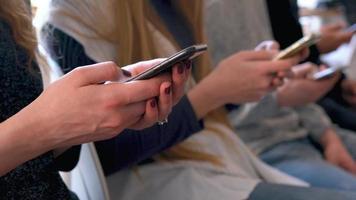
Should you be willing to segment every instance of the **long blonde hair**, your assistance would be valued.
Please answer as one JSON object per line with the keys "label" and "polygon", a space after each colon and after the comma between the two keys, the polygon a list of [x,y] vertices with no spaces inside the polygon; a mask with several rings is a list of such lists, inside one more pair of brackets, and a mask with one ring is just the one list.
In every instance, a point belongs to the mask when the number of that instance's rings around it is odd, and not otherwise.
{"label": "long blonde hair", "polygon": [[[0,18],[10,25],[12,35],[14,39],[16,44],[23,48],[28,56],[28,59],[26,64],[31,73],[38,70],[31,67],[35,66],[33,64],[35,61],[38,65],[41,72],[43,84],[46,88],[50,81],[50,69],[47,62],[46,58],[39,52],[35,29],[32,24],[32,19],[31,6],[29,1],[21,0],[0,0]],[[33,74],[38,75],[37,72]]]}
{"label": "long blonde hair", "polygon": [[0,18],[6,21],[10,25],[15,42],[25,50],[29,57],[28,66],[30,67],[32,62],[36,57],[37,45],[37,41],[35,36],[35,32],[31,22],[31,10],[30,5],[25,2],[27,1],[21,0],[0,0]]}

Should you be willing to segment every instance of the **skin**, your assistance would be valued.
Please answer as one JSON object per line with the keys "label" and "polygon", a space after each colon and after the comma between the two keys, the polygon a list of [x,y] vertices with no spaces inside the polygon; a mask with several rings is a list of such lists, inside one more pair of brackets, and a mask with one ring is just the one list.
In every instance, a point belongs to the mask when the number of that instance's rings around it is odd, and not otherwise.
{"label": "skin", "polygon": [[330,163],[343,169],[355,175],[356,175],[356,163],[350,154],[345,147],[340,139],[336,134],[334,130],[330,128],[326,131],[321,140],[321,143],[323,147],[324,151],[324,156],[326,160]]}
{"label": "skin", "polygon": [[[111,82],[106,81],[117,81],[124,77],[122,71],[111,62],[77,68],[46,88],[40,96],[29,105],[13,116],[0,124],[0,156],[1,160],[0,171],[0,176],[5,174],[19,165],[27,161],[53,149],[61,150],[73,145],[112,138],[119,134],[125,128],[140,129],[151,126],[161,119],[167,117],[172,107],[184,93],[178,92],[183,90],[184,84],[188,77],[190,68],[183,66],[183,73],[178,73],[178,65],[174,69],[172,75],[167,74],[144,81],[136,81],[127,83]],[[147,63],[141,63],[130,67],[134,70],[133,75],[158,62],[158,60]],[[166,92],[169,87],[171,92]],[[153,105],[152,101],[157,101]],[[172,87],[177,90],[173,91]],[[105,84],[99,83],[108,82]]]}
{"label": "skin", "polygon": [[338,73],[326,79],[320,80],[313,80],[310,76],[314,73],[325,68],[325,66],[318,66],[312,63],[305,63],[300,65],[293,67],[293,77],[290,77],[287,79],[285,84],[277,89],[277,99],[280,106],[288,107],[299,106],[305,105],[309,103],[313,103],[317,101],[324,96],[327,92],[331,90],[341,75]]}
{"label": "skin", "polygon": [[351,39],[354,33],[355,32],[349,32],[345,31],[346,25],[342,23],[333,23],[335,24],[331,24],[323,26],[320,31],[321,35],[321,39],[320,40],[317,44],[318,50],[319,48],[320,53],[325,54],[323,53],[328,53],[337,49],[342,44],[350,42]]}
{"label": "skin", "polygon": [[198,118],[202,118],[211,111],[228,103],[233,103],[237,104],[260,100],[265,95],[275,89],[283,83],[282,79],[283,79],[286,73],[284,72],[291,70],[292,67],[304,59],[305,55],[301,54],[295,56],[288,59],[277,61],[271,61],[278,52],[277,51],[259,50],[255,50],[253,51],[243,51],[235,54],[221,61],[212,73],[211,73],[197,85],[188,92],[188,97]]}
{"label": "skin", "polygon": [[356,81],[348,79],[347,79],[342,82],[342,88],[343,98],[354,108],[356,108]]}

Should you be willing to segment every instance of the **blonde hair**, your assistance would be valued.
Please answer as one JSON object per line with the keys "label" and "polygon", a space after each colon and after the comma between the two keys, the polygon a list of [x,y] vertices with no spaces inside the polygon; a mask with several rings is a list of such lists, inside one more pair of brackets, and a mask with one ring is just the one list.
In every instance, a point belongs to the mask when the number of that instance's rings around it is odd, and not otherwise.
{"label": "blonde hair", "polygon": [[[105,23],[101,24],[88,22],[84,19],[74,13],[70,13],[63,10],[60,11],[62,16],[66,16],[79,23],[84,27],[92,32],[90,33],[77,33],[85,37],[89,37],[94,39],[98,38],[115,45],[117,50],[115,60],[114,60],[119,66],[123,66],[143,60],[156,58],[160,56],[153,38],[152,33],[149,29],[147,20],[159,31],[179,50],[177,42],[169,32],[160,18],[146,0],[108,0],[102,3],[107,3],[110,10],[106,10],[105,13],[95,13],[98,18],[104,17],[104,15],[111,15],[114,19],[114,24],[108,27]],[[182,15],[186,20],[191,29],[196,43],[205,43],[206,39],[203,30],[203,0],[179,0],[173,1]],[[185,142],[175,146],[156,157],[159,160],[164,161],[187,160],[193,160],[210,162],[217,165],[222,165],[221,160],[217,157],[208,153],[192,149],[193,144],[189,142]],[[196,66],[193,75],[196,81],[200,80],[210,73],[211,69],[210,59],[208,54],[204,54],[195,61]],[[228,125],[225,110],[221,108],[209,113],[208,117],[220,122]],[[228,141],[223,134],[218,133],[223,139]]]}
{"label": "blonde hair", "polygon": [[0,0],[0,18],[6,21],[10,25],[15,42],[25,50],[29,57],[28,64],[29,68],[32,64],[32,62],[36,57],[37,45],[37,41],[35,36],[35,32],[31,22],[31,9],[29,4],[26,4],[26,1],[22,0]]}
{"label": "blonde hair", "polygon": [[17,45],[24,49],[28,56],[27,67],[32,71],[33,62],[36,61],[39,65],[43,79],[44,86],[49,83],[49,70],[46,59],[39,53],[37,40],[35,30],[32,24],[32,19],[31,8],[30,3],[24,0],[0,0],[0,18],[10,25],[12,35]]}

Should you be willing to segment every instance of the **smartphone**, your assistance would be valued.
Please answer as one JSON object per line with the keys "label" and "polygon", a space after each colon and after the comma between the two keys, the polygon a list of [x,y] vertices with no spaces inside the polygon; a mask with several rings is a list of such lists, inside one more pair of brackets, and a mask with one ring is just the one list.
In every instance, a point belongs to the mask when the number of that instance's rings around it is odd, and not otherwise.
{"label": "smartphone", "polygon": [[356,23],[348,27],[345,31],[347,32],[351,32],[356,33]]}
{"label": "smartphone", "polygon": [[335,73],[340,71],[344,69],[345,68],[347,67],[330,67],[326,69],[315,73],[312,75],[312,79],[315,80],[319,80],[326,79],[330,77],[335,74]]}
{"label": "smartphone", "polygon": [[293,56],[300,52],[300,51],[317,43],[320,39],[320,34],[312,33],[314,34],[312,34],[305,36],[288,47],[280,52],[273,60],[279,60],[288,58]]}
{"label": "smartphone", "polygon": [[174,65],[187,60],[192,60],[203,53],[207,50],[207,45],[205,44],[200,44],[198,45],[194,45],[184,49],[173,55],[168,58],[160,63],[154,66],[135,76],[125,81],[126,82],[128,82],[136,80],[144,80],[149,79],[166,72],[170,71]]}

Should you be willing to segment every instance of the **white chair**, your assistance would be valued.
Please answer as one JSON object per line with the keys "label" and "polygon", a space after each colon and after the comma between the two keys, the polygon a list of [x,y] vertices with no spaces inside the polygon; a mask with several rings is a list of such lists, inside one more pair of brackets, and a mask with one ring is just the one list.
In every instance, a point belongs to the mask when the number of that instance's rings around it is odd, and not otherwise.
{"label": "white chair", "polygon": [[94,144],[92,143],[82,144],[80,155],[80,158],[78,164],[75,168],[70,174],[69,186],[72,191],[76,193],[80,200],[110,200],[110,198],[106,181]]}

